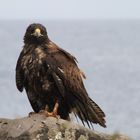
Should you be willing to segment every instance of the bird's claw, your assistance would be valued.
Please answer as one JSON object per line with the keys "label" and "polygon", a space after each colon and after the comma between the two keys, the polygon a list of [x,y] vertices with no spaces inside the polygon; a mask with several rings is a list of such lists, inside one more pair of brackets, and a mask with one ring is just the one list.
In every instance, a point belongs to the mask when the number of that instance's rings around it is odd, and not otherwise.
{"label": "bird's claw", "polygon": [[47,117],[54,117],[58,119],[61,117],[58,115],[57,116],[57,112],[52,111],[54,112],[49,112],[45,110],[42,110],[38,113],[45,115]]}
{"label": "bird's claw", "polygon": [[37,113],[35,112],[31,112],[27,115],[30,117],[35,114]]}

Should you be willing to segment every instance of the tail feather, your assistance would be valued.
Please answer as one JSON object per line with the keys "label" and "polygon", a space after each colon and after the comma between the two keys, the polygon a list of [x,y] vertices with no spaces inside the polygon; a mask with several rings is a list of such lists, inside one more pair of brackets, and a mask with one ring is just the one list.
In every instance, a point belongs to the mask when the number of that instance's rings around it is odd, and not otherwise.
{"label": "tail feather", "polygon": [[78,100],[76,101],[74,105],[75,107],[76,112],[75,112],[78,117],[79,117],[83,124],[84,126],[86,122],[86,124],[87,124],[90,129],[90,126],[93,127],[93,124],[91,123],[96,123],[97,125],[97,123],[104,127],[106,127],[105,122],[105,118],[104,120],[105,115],[103,111],[101,109],[93,100],[89,98],[89,100],[85,103],[86,102],[81,102]]}
{"label": "tail feather", "polygon": [[88,114],[86,114],[86,111],[85,106],[83,109],[83,105],[78,101],[76,101],[74,105],[75,107],[73,111],[76,117],[77,115],[80,119],[83,125],[85,126],[85,122],[87,124],[90,129],[92,125],[91,123],[88,119],[88,117],[89,119]]}
{"label": "tail feather", "polygon": [[101,109],[93,100],[89,98],[89,101],[88,108],[91,108],[91,113],[90,111],[91,115],[91,120],[90,121],[94,120],[95,118],[97,124],[98,122],[101,126],[106,127],[105,122],[106,124],[105,118],[104,120],[105,114]]}

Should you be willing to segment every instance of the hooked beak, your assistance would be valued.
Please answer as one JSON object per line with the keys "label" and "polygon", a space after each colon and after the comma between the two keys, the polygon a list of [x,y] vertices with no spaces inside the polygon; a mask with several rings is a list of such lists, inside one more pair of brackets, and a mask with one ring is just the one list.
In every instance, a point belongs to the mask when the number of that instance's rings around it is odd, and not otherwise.
{"label": "hooked beak", "polygon": [[37,27],[32,35],[36,36],[37,37],[44,36],[41,34],[41,30],[38,28]]}

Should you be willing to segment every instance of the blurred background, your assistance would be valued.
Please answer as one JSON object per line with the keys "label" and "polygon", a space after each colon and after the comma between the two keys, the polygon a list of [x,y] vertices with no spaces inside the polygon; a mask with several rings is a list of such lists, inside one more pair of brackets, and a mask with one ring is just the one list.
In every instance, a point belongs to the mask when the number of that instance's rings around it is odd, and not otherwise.
{"label": "blurred background", "polygon": [[140,1],[136,0],[87,0],[72,0],[68,1],[64,0],[42,0],[38,1],[32,0],[26,0],[22,1],[16,0],[11,1],[7,0],[4,1],[0,0],[0,111],[0,118],[17,118],[26,116],[32,111],[25,92],[21,93],[16,89],[15,80],[15,68],[18,57],[23,45],[23,36],[28,25],[35,22],[41,23],[47,27],[49,38],[61,47],[76,56],[79,62],[79,66],[86,74],[87,78],[84,82],[89,94],[96,103],[103,109],[106,114],[107,128],[105,129],[94,124],[95,131],[96,130],[108,133],[120,132],[132,137],[136,140],[140,140],[140,71],[140,19]]}

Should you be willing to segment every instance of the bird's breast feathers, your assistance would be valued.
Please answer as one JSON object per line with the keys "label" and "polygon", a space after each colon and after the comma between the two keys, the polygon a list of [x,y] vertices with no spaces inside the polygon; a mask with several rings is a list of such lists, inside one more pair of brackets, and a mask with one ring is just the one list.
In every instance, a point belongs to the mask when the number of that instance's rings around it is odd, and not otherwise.
{"label": "bird's breast feathers", "polygon": [[46,57],[46,53],[44,53],[44,51],[40,48],[36,48],[35,51],[36,56],[37,56],[40,61],[44,58]]}

